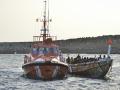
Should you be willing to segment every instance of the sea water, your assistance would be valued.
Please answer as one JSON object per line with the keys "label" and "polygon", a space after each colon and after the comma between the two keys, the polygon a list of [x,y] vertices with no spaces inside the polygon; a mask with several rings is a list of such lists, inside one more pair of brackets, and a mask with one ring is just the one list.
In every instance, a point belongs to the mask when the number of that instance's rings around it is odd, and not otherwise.
{"label": "sea water", "polygon": [[[36,80],[28,79],[22,76],[23,74],[22,66],[23,62],[24,54],[0,54],[0,90],[120,90],[120,55],[118,54],[111,55],[112,58],[114,59],[111,72],[106,76],[109,78],[105,79],[98,79],[84,78],[80,77],[68,76],[69,77],[63,80],[44,81],[40,80]],[[95,54],[80,54],[83,56],[94,57]],[[74,57],[78,56],[76,55],[78,54],[69,54],[69,56]],[[67,57],[67,54],[64,54],[65,57]]]}

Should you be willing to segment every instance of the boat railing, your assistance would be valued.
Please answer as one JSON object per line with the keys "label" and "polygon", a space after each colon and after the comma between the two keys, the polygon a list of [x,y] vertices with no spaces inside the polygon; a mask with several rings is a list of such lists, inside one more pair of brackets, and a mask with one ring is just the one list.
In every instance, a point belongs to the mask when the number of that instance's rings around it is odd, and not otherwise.
{"label": "boat railing", "polygon": [[26,55],[24,57],[24,64],[30,62],[32,61],[30,60],[32,60],[30,56]]}
{"label": "boat railing", "polygon": [[[43,40],[43,36],[33,36],[33,42],[42,42]],[[47,35],[46,38],[47,39],[48,38],[52,38],[53,41],[56,41],[57,39],[57,37],[55,36],[51,36]]]}

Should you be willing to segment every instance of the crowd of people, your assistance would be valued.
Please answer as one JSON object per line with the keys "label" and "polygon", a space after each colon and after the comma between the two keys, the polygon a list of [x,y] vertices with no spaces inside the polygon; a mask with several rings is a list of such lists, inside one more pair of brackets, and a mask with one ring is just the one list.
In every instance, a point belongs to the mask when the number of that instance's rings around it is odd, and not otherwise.
{"label": "crowd of people", "polygon": [[67,63],[70,64],[84,63],[91,62],[95,62],[103,58],[107,58],[106,57],[104,54],[103,57],[100,55],[98,56],[100,57],[96,57],[96,56],[92,58],[93,57],[86,57],[80,56],[78,53],[77,57],[73,58],[74,57],[70,57],[68,56],[66,60]]}

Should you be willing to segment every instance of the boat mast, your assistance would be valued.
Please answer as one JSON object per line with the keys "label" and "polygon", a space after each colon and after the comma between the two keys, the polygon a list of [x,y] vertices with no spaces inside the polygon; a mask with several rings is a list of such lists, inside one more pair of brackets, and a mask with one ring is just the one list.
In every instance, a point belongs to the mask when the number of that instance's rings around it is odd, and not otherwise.
{"label": "boat mast", "polygon": [[46,33],[47,29],[46,24],[47,20],[46,19],[46,2],[48,1],[45,0],[44,3],[45,7],[44,5],[44,14],[43,19],[44,17],[43,22],[43,41],[47,40],[46,39],[46,35],[48,35]]}
{"label": "boat mast", "polygon": [[[43,21],[43,30],[41,31],[43,31],[42,35],[43,37],[43,41],[45,41],[47,37],[50,37],[49,30],[49,22],[51,22],[51,19],[49,19],[49,0],[46,1],[46,0],[44,2],[44,13],[42,23]],[[47,6],[48,3],[48,8]],[[48,10],[48,11],[47,12],[47,10]],[[48,14],[48,15],[47,16],[47,14]]]}
{"label": "boat mast", "polygon": [[[40,19],[37,18],[36,21],[37,22],[40,20],[41,23],[42,21],[43,26],[41,30],[40,36],[33,36],[33,41],[41,41],[41,37],[43,42],[49,37],[51,37],[49,33],[49,22],[51,22],[51,19],[49,19],[49,0],[44,0],[44,5],[43,18],[42,20]],[[48,3],[48,7],[47,5]]]}

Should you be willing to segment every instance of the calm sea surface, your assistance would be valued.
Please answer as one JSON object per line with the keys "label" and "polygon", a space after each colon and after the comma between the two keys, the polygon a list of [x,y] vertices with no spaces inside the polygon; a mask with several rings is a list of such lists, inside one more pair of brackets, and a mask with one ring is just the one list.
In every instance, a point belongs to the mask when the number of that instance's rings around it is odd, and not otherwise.
{"label": "calm sea surface", "polygon": [[[112,70],[108,75],[109,79],[104,80],[96,79],[85,78],[69,76],[67,79],[61,80],[47,81],[37,80],[33,80],[22,77],[23,73],[22,69],[21,67],[23,63],[23,59],[24,55],[22,54],[0,54],[0,90],[120,90],[120,56],[119,54],[111,55],[111,56],[114,60],[112,68]],[[92,54],[81,54],[84,56],[90,56],[94,57],[94,55]],[[71,56],[75,57],[77,55],[73,54]],[[66,54],[65,56],[67,56]]]}

